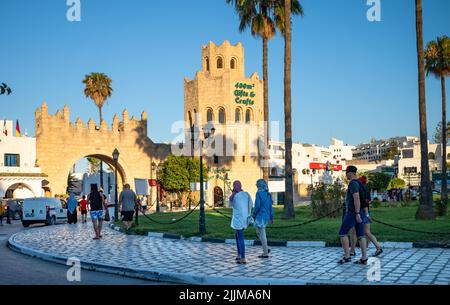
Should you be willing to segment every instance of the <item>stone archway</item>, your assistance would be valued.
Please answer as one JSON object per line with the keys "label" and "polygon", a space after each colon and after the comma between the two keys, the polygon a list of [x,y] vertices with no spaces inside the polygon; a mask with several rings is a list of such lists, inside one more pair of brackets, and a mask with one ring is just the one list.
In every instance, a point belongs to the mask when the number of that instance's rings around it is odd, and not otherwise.
{"label": "stone archway", "polygon": [[5,198],[10,199],[16,198],[21,199],[35,197],[39,194],[36,194],[32,187],[22,182],[18,182],[20,183],[15,183],[10,185],[8,188],[5,193]]}
{"label": "stone archway", "polygon": [[117,148],[120,154],[119,159],[119,170],[122,181],[128,183],[134,188],[134,178],[151,179],[151,165],[152,161],[159,163],[170,154],[170,145],[153,143],[147,136],[147,114],[143,112],[139,121],[133,116],[130,120],[127,109],[123,111],[121,123],[117,115],[114,116],[111,128],[103,120],[98,128],[91,118],[86,125],[78,118],[74,125],[70,120],[70,112],[67,105],[63,110],[58,110],[55,115],[49,115],[46,103],[35,112],[36,130],[37,164],[47,176],[48,183],[47,190],[51,190],[52,194],[65,194],[69,170],[75,162],[87,156],[98,158],[113,167],[112,152]]}
{"label": "stone archway", "polygon": [[214,193],[214,207],[221,206],[225,205],[224,204],[224,196],[222,188],[218,186],[216,186],[213,191]]}

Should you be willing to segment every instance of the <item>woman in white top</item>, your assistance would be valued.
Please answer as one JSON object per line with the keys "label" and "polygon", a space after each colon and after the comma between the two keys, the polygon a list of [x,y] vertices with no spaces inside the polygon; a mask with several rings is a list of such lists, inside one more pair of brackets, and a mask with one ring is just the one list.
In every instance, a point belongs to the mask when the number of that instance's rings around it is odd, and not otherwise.
{"label": "woman in white top", "polygon": [[233,186],[233,191],[230,197],[230,204],[233,209],[233,213],[231,222],[231,226],[235,231],[236,240],[238,256],[236,258],[236,263],[241,264],[246,264],[245,256],[245,252],[244,231],[247,228],[248,224],[247,220],[249,215],[250,215],[253,204],[251,197],[248,193],[242,190],[242,186],[240,181],[234,181]]}

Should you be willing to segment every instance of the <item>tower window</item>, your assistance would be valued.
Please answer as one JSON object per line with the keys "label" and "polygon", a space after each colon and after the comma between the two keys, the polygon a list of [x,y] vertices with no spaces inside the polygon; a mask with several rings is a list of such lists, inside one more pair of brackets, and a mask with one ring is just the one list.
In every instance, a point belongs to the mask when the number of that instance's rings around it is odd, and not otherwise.
{"label": "tower window", "polygon": [[247,109],[246,112],[245,120],[246,124],[249,124],[251,121],[251,110],[249,109]]}
{"label": "tower window", "polygon": [[226,119],[225,110],[222,108],[220,108],[219,111],[219,123],[221,124],[225,124]]}
{"label": "tower window", "polygon": [[245,158],[246,160],[245,156],[242,156],[242,162],[245,163]]}
{"label": "tower window", "polygon": [[236,108],[235,113],[235,121],[236,123],[240,123],[241,121],[241,110],[238,108]]}
{"label": "tower window", "polygon": [[213,111],[212,109],[208,109],[207,112],[207,122],[212,122],[213,120]]}
{"label": "tower window", "polygon": [[206,67],[206,71],[209,71],[210,70],[209,59],[207,56],[205,61]]}
{"label": "tower window", "polygon": [[217,60],[217,69],[222,69],[223,67],[223,59],[220,57],[218,57]]}
{"label": "tower window", "polygon": [[236,59],[232,58],[234,59],[231,59],[230,65],[231,69],[236,69]]}
{"label": "tower window", "polygon": [[216,155],[214,155],[214,164],[219,164],[219,157]]}

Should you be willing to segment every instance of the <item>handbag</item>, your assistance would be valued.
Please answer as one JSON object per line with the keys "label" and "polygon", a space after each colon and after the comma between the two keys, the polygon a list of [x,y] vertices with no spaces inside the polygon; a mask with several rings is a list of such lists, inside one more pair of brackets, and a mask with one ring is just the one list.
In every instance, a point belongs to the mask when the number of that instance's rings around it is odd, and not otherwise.
{"label": "handbag", "polygon": [[250,196],[247,192],[248,200],[248,208],[249,216],[247,218],[247,226],[253,225],[255,223],[255,219],[252,217],[251,213],[251,209],[252,209],[250,200]]}
{"label": "handbag", "polygon": [[107,209],[105,213],[104,221],[110,222],[108,221],[110,221],[110,217],[108,209]]}

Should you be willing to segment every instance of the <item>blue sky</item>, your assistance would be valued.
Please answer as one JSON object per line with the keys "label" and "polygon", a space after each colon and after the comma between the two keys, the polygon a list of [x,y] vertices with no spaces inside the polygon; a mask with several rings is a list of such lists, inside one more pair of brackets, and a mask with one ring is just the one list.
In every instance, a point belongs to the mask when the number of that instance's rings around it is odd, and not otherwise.
{"label": "blue sky", "polygon": [[[78,116],[85,122],[91,117],[98,121],[98,113],[93,103],[84,97],[82,79],[90,72],[104,72],[113,79],[114,94],[104,109],[104,116],[110,125],[114,113],[121,113],[124,108],[138,117],[144,109],[149,115],[149,137],[158,142],[171,140],[176,136],[170,133],[172,122],[183,119],[183,77],[192,78],[201,67],[200,48],[209,41],[219,44],[226,39],[234,44],[241,40],[245,48],[246,75],[250,76],[255,71],[262,75],[262,43],[248,32],[240,33],[237,28],[238,20],[233,8],[221,0],[171,1],[172,5],[165,1],[131,0],[81,0],[81,22],[68,22],[66,0],[0,0],[0,27],[2,34],[0,45],[0,81],[11,85],[14,95],[0,97],[1,108],[0,118],[19,119],[22,131],[26,128],[30,134],[34,134],[34,112],[45,100],[52,114],[67,104],[71,107],[71,121]],[[354,144],[376,138],[404,135],[419,135],[414,6],[414,0],[382,0],[382,22],[367,22],[366,15],[368,8],[365,0],[302,0],[306,17],[293,19],[293,134],[296,141],[326,145],[333,136]],[[283,39],[279,35],[269,43],[270,119],[283,122]],[[425,43],[439,35],[450,34],[450,0],[424,0],[424,35]],[[441,101],[440,82],[430,76],[427,80],[427,112],[429,132],[433,131],[440,118]]]}

